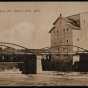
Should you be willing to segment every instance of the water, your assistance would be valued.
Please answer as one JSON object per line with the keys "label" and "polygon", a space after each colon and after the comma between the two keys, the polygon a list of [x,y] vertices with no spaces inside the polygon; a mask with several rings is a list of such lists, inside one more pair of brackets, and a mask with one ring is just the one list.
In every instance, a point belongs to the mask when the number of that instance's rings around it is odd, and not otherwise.
{"label": "water", "polygon": [[0,85],[3,86],[65,86],[63,85],[67,86],[65,85],[69,86],[71,85],[72,86],[77,85],[75,86],[79,85],[84,86],[88,86],[88,73],[86,74],[75,72],[70,72],[66,73],[68,72],[63,73],[65,72],[51,71],[42,71],[41,63],[40,59],[36,62],[38,63],[37,66],[37,74],[32,74],[24,75],[26,74],[21,74],[21,70],[20,72],[18,68],[17,70],[15,67],[12,69],[1,71],[0,72]]}
{"label": "water", "polygon": [[86,85],[87,87],[88,83],[88,74],[81,74],[76,72],[64,73],[60,72],[48,71],[44,72],[46,71],[42,71],[41,73],[35,74],[28,74],[30,75],[20,74],[22,73],[18,70],[20,69],[14,69],[10,70],[5,70],[1,72],[0,73],[0,85],[3,86],[3,85],[6,86],[59,86],[63,85],[61,86],[66,85],[64,86],[69,85],[83,85],[81,86]]}

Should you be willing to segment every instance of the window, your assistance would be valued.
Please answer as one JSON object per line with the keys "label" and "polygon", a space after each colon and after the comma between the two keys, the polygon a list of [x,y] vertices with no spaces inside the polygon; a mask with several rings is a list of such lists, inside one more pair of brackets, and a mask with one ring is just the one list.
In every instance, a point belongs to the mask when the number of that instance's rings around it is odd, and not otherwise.
{"label": "window", "polygon": [[60,50],[58,47],[58,52]]}
{"label": "window", "polygon": [[65,33],[65,28],[63,30]]}
{"label": "window", "polygon": [[[66,28],[67,32],[69,31],[68,27],[67,30]],[[63,30],[65,33],[65,28]]]}
{"label": "window", "polygon": [[68,56],[68,54],[63,55],[66,56]]}
{"label": "window", "polygon": [[67,48],[63,48],[63,51],[67,50],[65,49]]}
{"label": "window", "polygon": [[55,31],[52,32],[55,34]]}
{"label": "window", "polygon": [[67,47],[67,54],[69,50]]}
{"label": "window", "polygon": [[60,56],[58,53],[56,56]]}
{"label": "window", "polygon": [[68,44],[68,39],[67,42]]}
{"label": "window", "polygon": [[67,32],[69,30],[67,27]]}

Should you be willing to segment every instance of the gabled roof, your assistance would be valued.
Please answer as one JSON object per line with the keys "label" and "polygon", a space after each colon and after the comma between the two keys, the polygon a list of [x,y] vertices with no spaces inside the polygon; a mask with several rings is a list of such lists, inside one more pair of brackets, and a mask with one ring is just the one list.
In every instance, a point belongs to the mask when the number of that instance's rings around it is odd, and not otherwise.
{"label": "gabled roof", "polygon": [[[58,20],[62,18],[62,14],[60,12],[60,15],[55,21],[53,24],[54,26],[55,24]],[[52,28],[51,29],[49,32],[50,34],[52,30],[55,29],[55,26]]]}
{"label": "gabled roof", "polygon": [[[79,15],[81,14],[76,14],[74,15],[73,15],[65,17],[67,20],[68,18],[68,24],[69,22],[72,26],[73,27],[77,29],[79,29],[80,25],[80,16]],[[58,20],[62,18],[62,14],[60,14],[60,16],[54,21],[53,25],[55,25],[55,24]],[[55,27],[51,28],[52,29],[48,32],[50,33],[51,33],[51,31],[56,28]]]}
{"label": "gabled roof", "polygon": [[55,25],[54,28],[53,26],[49,32],[50,34],[52,30],[55,29]]}
{"label": "gabled roof", "polygon": [[60,15],[53,23],[54,26],[55,24],[58,20],[62,18],[62,14],[60,12]]}
{"label": "gabled roof", "polygon": [[80,26],[80,14],[75,14],[77,15],[73,15],[66,17],[68,20],[68,24],[69,22],[72,26],[77,27],[79,28]]}

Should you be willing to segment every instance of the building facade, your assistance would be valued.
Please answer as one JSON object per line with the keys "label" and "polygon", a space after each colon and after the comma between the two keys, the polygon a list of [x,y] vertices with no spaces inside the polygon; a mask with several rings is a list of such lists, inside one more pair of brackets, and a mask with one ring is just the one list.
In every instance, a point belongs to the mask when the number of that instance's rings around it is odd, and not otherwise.
{"label": "building facade", "polygon": [[[62,64],[63,63],[67,63],[72,64],[73,58],[72,54],[70,53],[73,53],[73,41],[74,39],[73,34],[74,36],[73,30],[79,31],[80,30],[80,26],[78,25],[80,25],[79,21],[80,23],[78,15],[69,16],[67,17],[63,17],[60,13],[60,15],[53,24],[53,28],[49,31],[51,38],[51,52],[53,53],[57,52],[55,53],[59,53],[57,55],[53,54],[55,55],[52,55],[52,60],[53,60],[57,62]],[[76,40],[78,38],[77,36]]]}
{"label": "building facade", "polygon": [[[49,31],[51,38],[51,45],[50,49],[49,49],[52,54],[49,55],[49,58],[48,58],[44,60],[44,59],[42,60],[43,66],[45,70],[53,70],[57,71],[55,70],[62,71],[88,71],[88,69],[86,69],[87,63],[86,64],[88,57],[88,34],[87,36],[88,30],[88,13],[82,13],[80,14],[72,15],[67,17],[63,17],[60,13],[60,16],[55,20],[53,24],[53,28]],[[87,53],[87,54],[83,52],[86,51]],[[81,54],[80,52],[81,50]]]}

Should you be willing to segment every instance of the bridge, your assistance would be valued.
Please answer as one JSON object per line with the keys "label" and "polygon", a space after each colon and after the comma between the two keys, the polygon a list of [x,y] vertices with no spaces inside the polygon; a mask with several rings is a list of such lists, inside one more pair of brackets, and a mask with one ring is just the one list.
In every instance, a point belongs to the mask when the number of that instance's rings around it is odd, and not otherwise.
{"label": "bridge", "polygon": [[[61,54],[61,52],[54,52],[56,51],[52,52],[51,49],[54,47],[49,47],[38,49],[30,49],[26,47],[16,44],[12,43],[0,42],[0,53],[2,53],[6,54],[4,53],[9,54],[34,54],[38,55],[51,54]],[[88,49],[85,49],[75,45],[60,45],[58,46],[53,46],[55,47],[59,47],[68,46],[74,48],[72,47],[76,48],[76,52],[74,49],[71,53],[67,52],[63,53],[64,55],[65,53],[68,54],[66,53],[71,54],[79,54],[83,52],[86,53],[88,52]],[[21,48],[22,49],[17,49],[13,47],[16,46]],[[3,47],[4,47],[4,48],[3,49]]]}
{"label": "bridge", "polygon": [[[23,72],[21,73],[28,74],[34,74],[38,71],[36,71],[37,69],[36,65],[37,67],[37,58],[38,60],[37,56],[41,56],[45,55],[48,56],[46,55],[59,54],[72,54],[73,56],[76,55],[80,55],[82,53],[87,53],[88,55],[88,50],[80,47],[79,46],[71,45],[65,45],[68,46],[74,47],[76,48],[76,52],[74,49],[74,51],[69,53],[69,52],[62,53],[60,52],[51,51],[51,49],[54,47],[48,47],[40,49],[30,49],[20,45],[12,43],[0,42],[0,63],[10,63],[8,64],[12,63],[16,63],[17,65],[16,64],[17,68],[21,69],[19,70]],[[63,48],[63,45],[60,45],[55,47],[60,47],[62,46]],[[18,47],[21,49],[17,49],[13,47]]]}

